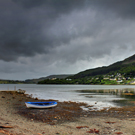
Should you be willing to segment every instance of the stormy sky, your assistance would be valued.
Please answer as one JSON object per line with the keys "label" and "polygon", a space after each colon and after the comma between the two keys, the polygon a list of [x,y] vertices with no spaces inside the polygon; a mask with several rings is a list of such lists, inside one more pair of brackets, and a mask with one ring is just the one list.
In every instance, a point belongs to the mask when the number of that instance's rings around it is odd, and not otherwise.
{"label": "stormy sky", "polygon": [[43,77],[54,74],[74,74],[84,70],[103,66],[107,66],[113,63],[124,59],[134,54],[135,54],[135,0],[0,0],[0,79],[22,80]]}

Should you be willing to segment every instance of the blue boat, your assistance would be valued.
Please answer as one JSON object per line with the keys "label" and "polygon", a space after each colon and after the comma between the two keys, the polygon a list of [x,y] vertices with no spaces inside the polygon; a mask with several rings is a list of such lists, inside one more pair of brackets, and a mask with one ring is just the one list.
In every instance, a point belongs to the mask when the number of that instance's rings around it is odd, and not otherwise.
{"label": "blue boat", "polygon": [[27,108],[51,108],[57,106],[57,102],[53,101],[49,101],[47,102],[25,102]]}

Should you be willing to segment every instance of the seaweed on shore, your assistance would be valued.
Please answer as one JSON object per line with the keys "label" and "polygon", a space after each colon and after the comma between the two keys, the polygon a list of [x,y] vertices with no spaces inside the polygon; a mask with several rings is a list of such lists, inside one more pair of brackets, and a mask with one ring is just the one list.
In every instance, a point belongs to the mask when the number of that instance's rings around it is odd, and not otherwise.
{"label": "seaweed on shore", "polygon": [[37,98],[32,98],[32,95],[22,94],[24,93],[19,93],[15,91],[6,91],[6,95],[9,99],[8,100],[12,101],[10,102],[10,106],[12,106],[16,111],[16,113],[21,114],[19,115],[23,116],[29,120],[34,121],[39,121],[53,125],[56,124],[62,123],[68,121],[74,121],[81,116],[85,115],[84,114],[84,110],[80,107],[83,106],[87,106],[87,104],[85,103],[79,103],[68,101],[70,102],[61,102],[57,101],[58,105],[56,107],[45,109],[40,109],[26,108],[25,103],[27,101],[33,102],[36,101],[51,101],[54,99],[46,100],[40,100]]}
{"label": "seaweed on shore", "polygon": [[93,110],[84,111],[81,107],[83,106],[85,107],[89,107],[86,103],[82,103],[72,102],[71,101],[67,102],[61,102],[57,101],[58,103],[59,104],[55,107],[47,109],[32,109],[26,108],[25,103],[27,101],[31,101],[29,102],[36,101],[47,101],[45,100],[38,100],[36,97],[35,99],[28,95],[20,93],[14,92],[16,91],[12,92],[11,91],[9,92],[1,92],[1,99],[6,101],[7,103],[8,108],[14,108],[15,112],[16,113],[21,115],[29,120],[34,121],[38,121],[50,124],[50,125],[59,124],[66,122],[76,121],[78,118],[83,117],[98,117],[103,116],[107,117],[108,116],[112,117],[123,118],[123,119],[131,117],[131,118],[135,118],[135,107],[131,107],[113,108],[109,108],[111,109],[106,108],[102,110],[97,111]]}
{"label": "seaweed on shore", "polygon": [[33,120],[45,122],[44,123],[52,124],[50,125],[61,123],[67,121],[72,121],[77,120],[75,119],[79,117],[84,114],[83,113],[84,111],[79,107],[81,106],[85,104],[85,103],[68,102],[58,102],[58,105],[56,107],[47,109],[30,109],[25,107],[21,107],[18,112],[19,114],[24,116],[33,121]]}

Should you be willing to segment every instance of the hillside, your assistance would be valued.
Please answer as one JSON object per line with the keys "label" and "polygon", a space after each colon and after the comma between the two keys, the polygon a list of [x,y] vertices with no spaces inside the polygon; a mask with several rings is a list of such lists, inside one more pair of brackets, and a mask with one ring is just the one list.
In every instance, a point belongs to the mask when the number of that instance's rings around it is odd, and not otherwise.
{"label": "hillside", "polygon": [[71,77],[70,78],[74,79],[85,78],[93,76],[103,75],[110,74],[110,75],[113,74],[120,73],[124,75],[125,77],[127,76],[131,77],[135,77],[135,55],[134,55],[130,57],[125,59],[125,60],[114,63],[108,66],[100,67],[86,70],[78,73]]}
{"label": "hillside", "polygon": [[31,79],[25,80],[25,82],[30,83],[39,83],[37,82],[42,81],[46,79],[54,79],[52,78],[64,79],[68,77],[73,76],[73,74],[62,74],[60,75],[52,75],[45,77],[43,77],[35,79]]}
{"label": "hillside", "polygon": [[[64,79],[70,76],[73,76],[73,74],[63,74],[59,75],[51,75],[44,78],[42,79],[54,79],[52,78]],[[41,78],[40,77],[40,79],[41,79]]]}

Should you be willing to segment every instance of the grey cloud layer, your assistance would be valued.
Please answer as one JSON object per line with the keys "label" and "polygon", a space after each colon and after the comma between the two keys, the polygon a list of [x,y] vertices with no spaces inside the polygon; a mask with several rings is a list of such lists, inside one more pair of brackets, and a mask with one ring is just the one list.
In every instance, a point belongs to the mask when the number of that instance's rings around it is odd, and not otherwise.
{"label": "grey cloud layer", "polygon": [[[78,5],[79,7],[79,2],[73,1],[72,4],[67,1],[55,1],[45,0],[47,1],[40,0],[42,1],[32,0],[27,1],[25,0],[14,0],[12,1],[8,0],[7,2],[1,1],[2,5],[0,19],[1,20],[0,25],[1,32],[0,35],[0,39],[1,53],[0,58],[3,60],[8,61],[16,59],[16,55],[21,56],[32,56],[36,54],[37,53],[44,53],[48,52],[51,47],[59,45],[61,41],[65,43],[66,39],[59,39],[55,36],[51,35],[50,30],[51,26],[54,24],[57,17],[65,13],[67,13],[73,10],[74,5]],[[8,58],[3,55],[8,52],[6,51],[8,50],[10,57]],[[56,32],[59,33],[59,31]]]}
{"label": "grey cloud layer", "polygon": [[[101,58],[107,59],[107,57],[115,55],[120,55],[124,57],[130,52],[132,56],[134,52],[134,46],[135,41],[134,37],[135,33],[135,26],[134,22],[135,16],[135,1],[133,0],[75,0],[5,0],[1,0],[0,3],[0,63],[3,67],[1,65],[1,71],[5,72],[9,68],[8,64],[12,65],[9,72],[23,72],[24,69],[30,72],[39,72],[34,69],[39,68],[39,65],[42,65],[42,70],[46,71],[51,73],[50,69],[55,72],[59,72],[63,70],[72,71],[72,73],[85,67],[78,63],[84,61],[88,67],[99,66],[103,64],[102,62],[94,62],[97,64],[90,64],[92,60],[103,59]],[[77,69],[73,71],[72,68],[78,66],[78,70]],[[12,70],[14,66],[19,69]],[[107,60],[104,64],[110,64]],[[72,65],[69,69],[68,67],[71,63]]]}
{"label": "grey cloud layer", "polygon": [[[48,53],[52,47],[55,47],[64,44],[69,44],[71,40],[79,37],[90,36],[88,37],[94,36],[94,33],[98,35],[98,31],[103,28],[102,27],[103,20],[100,20],[100,16],[102,16],[101,19],[105,19],[104,14],[97,15],[97,11],[102,11],[106,12],[108,11],[112,11],[123,16],[129,17],[133,16],[135,12],[134,4],[135,2],[130,0],[128,1],[121,0],[117,1],[111,0],[100,0],[102,1],[96,0],[92,1],[82,0],[52,0],[39,0],[41,1],[33,0],[11,0],[1,0],[0,3],[1,7],[0,18],[0,30],[1,28],[0,37],[0,59],[6,61],[10,61],[18,59],[16,56],[33,56],[39,53]],[[94,18],[90,16],[92,12],[96,14]],[[62,17],[66,19],[68,23],[61,19]],[[5,56],[6,53],[9,56]],[[95,19],[94,21],[90,19]]]}

